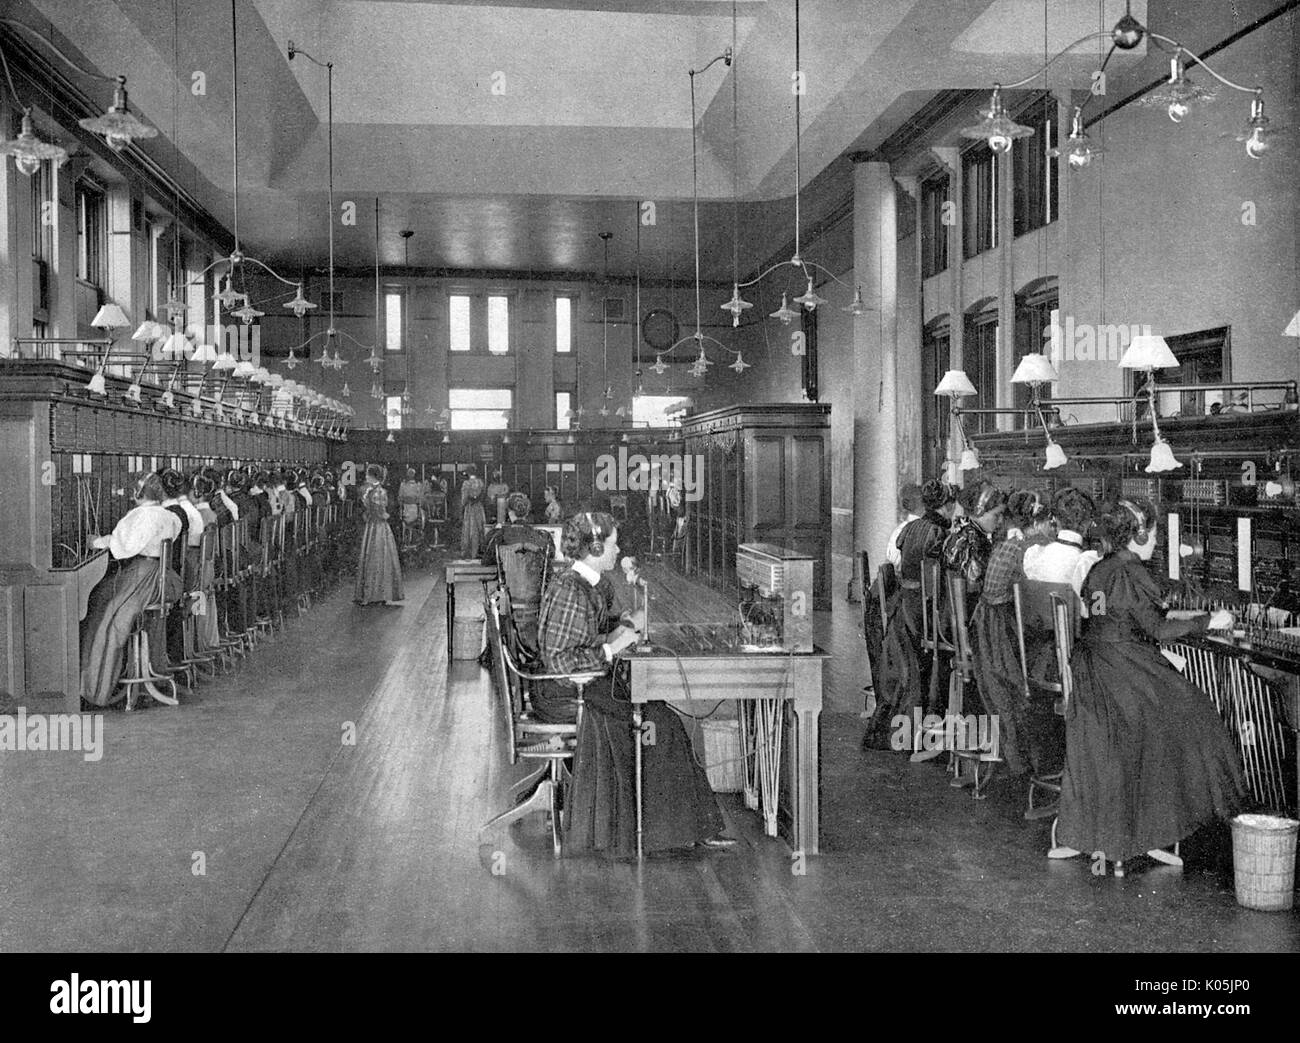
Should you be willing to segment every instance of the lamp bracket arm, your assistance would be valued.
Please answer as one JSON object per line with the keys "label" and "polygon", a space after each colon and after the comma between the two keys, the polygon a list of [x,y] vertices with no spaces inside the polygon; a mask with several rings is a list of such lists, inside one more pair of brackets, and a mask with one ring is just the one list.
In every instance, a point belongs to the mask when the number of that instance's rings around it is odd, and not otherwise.
{"label": "lamp bracket arm", "polygon": [[125,77],[120,75],[106,75],[83,68],[71,60],[54,43],[38,30],[17,19],[0,18],[0,24],[14,28],[22,29],[41,42],[61,61],[68,67],[81,75],[104,82],[112,82],[121,85],[125,85]]}
{"label": "lamp bracket arm", "polygon": [[1088,34],[1072,42],[1028,76],[1011,83],[999,84],[998,88],[1002,90],[1011,90],[1023,87],[1042,75],[1057,61],[1084,43],[1100,38],[1109,38],[1111,34],[1107,31],[1101,31]]}
{"label": "lamp bracket arm", "polygon": [[1173,46],[1176,50],[1203,68],[1224,85],[1239,92],[1257,95],[1262,94],[1262,89],[1258,87],[1248,87],[1234,82],[1221,75],[1199,56],[1173,39],[1154,33],[1147,33],[1150,37],[1156,40]]}

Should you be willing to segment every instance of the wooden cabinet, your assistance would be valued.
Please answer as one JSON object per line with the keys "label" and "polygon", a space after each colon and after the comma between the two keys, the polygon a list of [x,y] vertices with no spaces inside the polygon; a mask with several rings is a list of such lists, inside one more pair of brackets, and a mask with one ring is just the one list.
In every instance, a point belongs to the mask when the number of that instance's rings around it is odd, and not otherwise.
{"label": "wooden cabinet", "polygon": [[687,573],[728,592],[736,587],[735,556],[739,543],[769,543],[808,555],[813,559],[815,608],[830,610],[831,556],[830,466],[830,406],[824,403],[731,406],[687,417],[682,424],[685,452],[695,457],[697,500],[688,488],[688,535],[685,564]]}

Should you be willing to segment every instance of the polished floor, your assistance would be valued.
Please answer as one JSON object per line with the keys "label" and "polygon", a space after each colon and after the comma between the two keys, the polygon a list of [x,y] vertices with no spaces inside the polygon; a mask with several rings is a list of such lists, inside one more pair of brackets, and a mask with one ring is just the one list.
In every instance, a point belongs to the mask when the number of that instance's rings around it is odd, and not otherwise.
{"label": "polished floor", "polygon": [[408,575],[405,606],[358,608],[344,587],[263,646],[239,673],[210,682],[182,708],[106,713],[104,758],[91,764],[75,753],[0,752],[0,950],[229,951],[257,950],[802,951],[1300,951],[1300,913],[1247,912],[1233,901],[1230,854],[1223,832],[1208,830],[1187,844],[1184,872],[1134,861],[1126,878],[1093,877],[1086,862],[1047,862],[1047,824],[1023,822],[1023,791],[1002,785],[983,803],[949,787],[941,767],[859,749],[863,661],[854,605],[818,617],[819,640],[836,654],[822,720],[822,853],[796,872],[784,843],[762,836],[755,817],[730,796],[722,801],[740,845],[731,851],[655,858],[640,865],[551,858],[549,831],[537,816],[480,846],[477,827],[505,804],[507,786],[523,772],[506,764],[487,675],[473,662],[446,665],[442,581],[427,571]]}

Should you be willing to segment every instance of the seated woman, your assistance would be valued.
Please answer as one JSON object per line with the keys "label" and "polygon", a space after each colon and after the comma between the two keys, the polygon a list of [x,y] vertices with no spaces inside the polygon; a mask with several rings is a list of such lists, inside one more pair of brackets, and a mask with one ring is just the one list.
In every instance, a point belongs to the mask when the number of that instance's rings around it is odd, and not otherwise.
{"label": "seated woman", "polygon": [[1009,496],[1005,518],[1008,526],[1004,538],[994,545],[984,572],[982,590],[970,624],[976,684],[988,712],[998,715],[1000,751],[1010,774],[1017,775],[1038,767],[1033,761],[1033,744],[1019,656],[1012,587],[1024,579],[1022,563],[1026,548],[1040,545],[1052,537],[1050,511],[1037,491],[1019,490]]}
{"label": "seated woman", "polygon": [[[952,488],[938,479],[926,482],[922,490],[923,516],[905,525],[897,539],[901,559],[898,569],[899,593],[889,609],[881,655],[881,677],[876,687],[877,704],[862,742],[865,748],[894,749],[891,741],[895,716],[910,716],[915,706],[931,711],[926,705],[931,685],[931,659],[921,653],[922,627],[921,569],[923,561],[937,559],[949,528],[954,505]],[[946,699],[946,685],[940,684],[941,699]]]}
{"label": "seated woman", "polygon": [[944,569],[959,575],[965,582],[968,616],[973,611],[981,591],[985,572],[993,547],[994,534],[999,530],[1006,503],[1006,494],[985,482],[964,487],[957,495],[958,512],[949,535],[945,538],[940,554]]}
{"label": "seated woman", "polygon": [[532,503],[524,493],[514,492],[507,497],[507,525],[489,529],[481,561],[486,565],[496,565],[496,551],[499,546],[531,545],[546,552],[549,558],[554,556],[554,544],[549,534],[534,528],[529,523]]}
{"label": "seated woman", "polygon": [[1071,660],[1074,688],[1067,719],[1066,765],[1062,784],[1056,846],[1048,857],[1064,858],[1091,851],[1117,863],[1144,852],[1164,864],[1181,865],[1181,859],[1166,850],[1215,816],[1228,817],[1243,809],[1247,799],[1236,749],[1209,697],[1181,675],[1160,652],[1157,642],[1232,624],[1229,612],[1183,620],[1166,619],[1156,583],[1146,567],[1156,542],[1156,513],[1146,500],[1122,500],[1108,507],[1098,520],[1103,556],[1083,582],[1083,598],[1090,610]]}
{"label": "seated woman", "polygon": [[1084,551],[1085,537],[1092,523],[1095,510],[1094,502],[1086,492],[1073,487],[1059,489],[1053,498],[1051,512],[1057,531],[1054,541],[1043,545],[1027,548],[1024,554],[1023,567],[1026,579],[1050,583],[1070,583],[1073,576],[1075,567]]}
{"label": "seated woman", "polygon": [[[166,494],[157,474],[149,474],[136,485],[135,506],[117,523],[111,535],[94,537],[93,544],[96,549],[108,549],[113,559],[105,576],[90,593],[87,612],[80,631],[80,689],[83,702],[99,707],[111,705],[125,696],[117,689],[122,673],[125,647],[142,609],[155,598],[162,541],[180,539],[182,526],[176,515],[161,506]],[[166,582],[168,599],[180,597],[180,579],[169,569]],[[151,629],[151,640],[165,640],[160,626]]]}
{"label": "seated woman", "polygon": [[[602,574],[614,568],[619,556],[618,533],[612,516],[597,512],[577,514],[564,526],[563,551],[573,564],[558,574],[543,596],[538,633],[544,669],[549,673],[591,672],[601,674],[584,688],[584,712],[578,738],[571,795],[568,852],[598,851],[618,858],[636,855],[635,750],[626,670],[614,661],[619,652],[636,641],[636,628],[645,626],[643,615],[630,616],[631,627],[611,626],[604,595],[597,589]],[[676,714],[662,702],[643,705],[643,720],[653,725],[654,742],[643,743],[643,849],[648,852],[690,846],[726,846],[734,842],[718,836],[724,822],[703,768],[696,761],[691,741]],[[542,722],[573,722],[576,717],[576,688],[570,682],[547,682],[533,697],[533,716]]]}

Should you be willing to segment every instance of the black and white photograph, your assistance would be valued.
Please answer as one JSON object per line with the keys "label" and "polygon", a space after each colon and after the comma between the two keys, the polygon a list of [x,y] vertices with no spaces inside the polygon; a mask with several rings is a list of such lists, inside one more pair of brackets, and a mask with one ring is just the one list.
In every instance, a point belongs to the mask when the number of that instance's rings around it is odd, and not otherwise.
{"label": "black and white photograph", "polygon": [[1264,985],[1270,955],[1300,953],[1296,866],[1300,798],[1300,0],[0,0],[0,954],[120,955],[110,963],[59,962],[24,995],[38,1010],[145,1022],[198,983],[163,984],[171,954],[532,954],[924,954],[915,982],[953,971],[974,1010],[1018,1005],[991,982],[1035,992],[1033,956],[1091,953],[1052,978],[1109,973],[1086,991],[1099,1026],[1155,1014],[1207,1021],[1286,1009],[1286,990]]}

